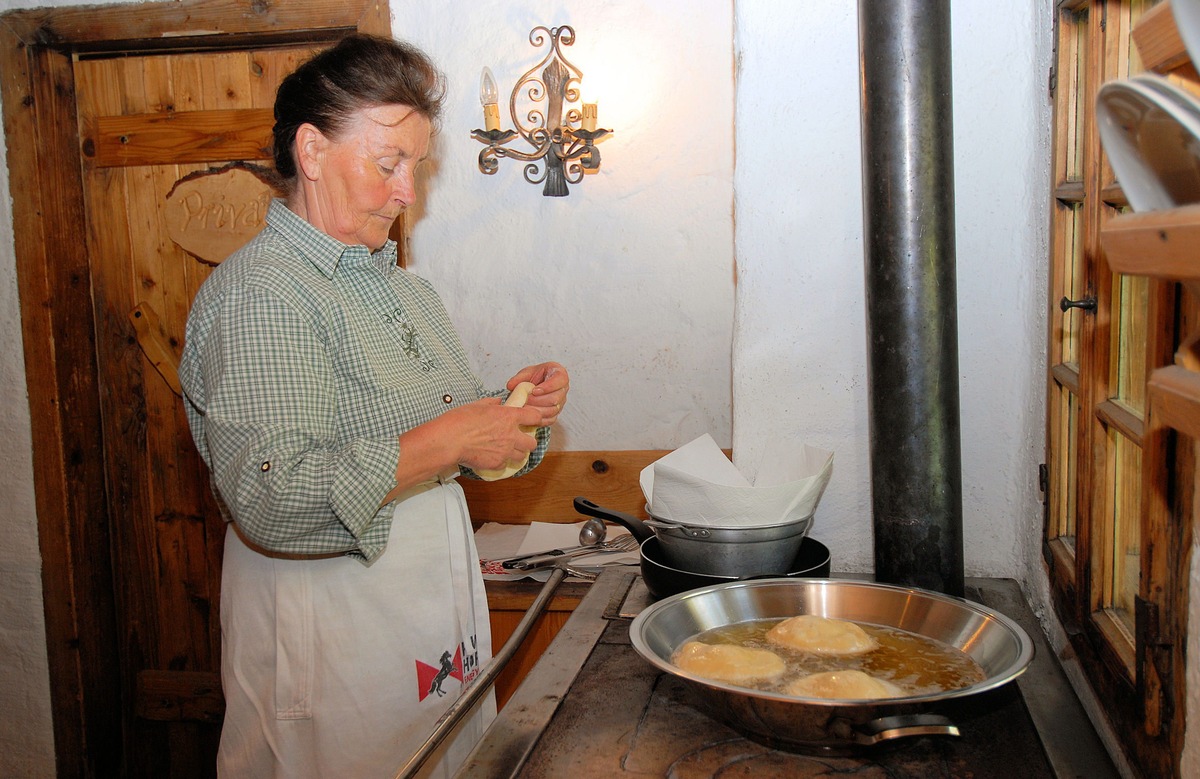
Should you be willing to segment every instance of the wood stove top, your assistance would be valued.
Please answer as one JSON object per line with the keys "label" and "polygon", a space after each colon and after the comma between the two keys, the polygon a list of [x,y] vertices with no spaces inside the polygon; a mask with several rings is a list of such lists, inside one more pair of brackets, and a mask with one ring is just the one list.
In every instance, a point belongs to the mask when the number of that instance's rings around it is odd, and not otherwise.
{"label": "wood stove top", "polygon": [[[804,778],[838,774],[895,779],[946,777],[1051,779],[1057,775],[1112,777],[1117,775],[1094,732],[1079,712],[1039,711],[1040,716],[1071,724],[1065,745],[1045,740],[1018,682],[956,702],[941,711],[959,726],[962,736],[909,737],[886,742],[853,757],[804,755],[778,750],[748,739],[704,714],[687,685],[647,664],[629,645],[628,623],[651,600],[639,577],[613,570],[602,575],[545,655],[503,710],[460,775],[474,777],[697,777],[738,776]],[[993,580],[971,580],[968,595],[1022,622],[1011,608],[988,602],[976,581],[999,592],[1000,601],[1017,585]],[[1021,678],[1045,687],[1045,665],[1058,666],[1042,640],[1038,645],[1041,665]],[[1045,709],[1043,699],[1034,708]]]}

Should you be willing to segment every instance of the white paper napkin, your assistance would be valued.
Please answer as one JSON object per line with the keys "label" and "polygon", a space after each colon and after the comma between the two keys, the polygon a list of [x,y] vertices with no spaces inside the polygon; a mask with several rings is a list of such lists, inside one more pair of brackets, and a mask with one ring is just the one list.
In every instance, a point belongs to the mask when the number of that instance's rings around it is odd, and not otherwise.
{"label": "white paper napkin", "polygon": [[658,519],[692,525],[723,526],[762,526],[802,520],[814,513],[832,473],[833,453],[795,441],[777,440],[768,443],[755,482],[751,485],[707,434],[656,461],[642,471],[640,479],[651,515]]}

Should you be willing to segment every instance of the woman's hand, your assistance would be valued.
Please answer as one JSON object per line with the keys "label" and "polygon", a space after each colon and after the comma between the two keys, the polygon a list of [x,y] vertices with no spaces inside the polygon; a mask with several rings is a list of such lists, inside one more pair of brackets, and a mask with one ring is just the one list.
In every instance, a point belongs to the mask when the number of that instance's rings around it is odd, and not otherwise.
{"label": "woman's hand", "polygon": [[490,470],[503,468],[510,462],[522,459],[538,445],[535,437],[521,430],[521,426],[537,427],[542,417],[542,410],[532,407],[519,408],[504,406],[498,398],[487,398],[450,409],[436,418],[402,433],[399,438],[401,451],[396,473],[397,486],[385,497],[385,502],[391,501],[405,489],[436,477],[447,467],[465,465],[473,470],[481,469]]}
{"label": "woman's hand", "polygon": [[510,391],[523,381],[532,382],[535,386],[526,403],[526,408],[537,408],[541,413],[541,420],[536,424],[543,427],[554,424],[565,405],[569,387],[569,378],[567,370],[561,364],[554,362],[548,362],[523,368],[508,381],[507,387]]}
{"label": "woman's hand", "polygon": [[502,405],[498,398],[489,398],[462,405],[448,411],[440,418],[446,429],[446,434],[459,443],[458,462],[475,470],[484,469],[490,470],[502,468],[510,462],[521,460],[537,447],[536,438],[519,428],[539,426],[542,415],[541,410],[527,406],[520,408]]}

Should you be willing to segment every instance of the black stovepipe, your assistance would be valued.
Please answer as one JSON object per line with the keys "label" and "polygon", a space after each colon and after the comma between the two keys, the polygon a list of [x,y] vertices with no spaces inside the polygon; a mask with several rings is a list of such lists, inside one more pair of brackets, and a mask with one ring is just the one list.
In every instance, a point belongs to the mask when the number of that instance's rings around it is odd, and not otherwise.
{"label": "black stovepipe", "polygon": [[961,596],[963,592],[962,505],[959,404],[949,0],[859,0],[859,37],[867,323],[872,514],[876,579],[881,582],[913,586]]}

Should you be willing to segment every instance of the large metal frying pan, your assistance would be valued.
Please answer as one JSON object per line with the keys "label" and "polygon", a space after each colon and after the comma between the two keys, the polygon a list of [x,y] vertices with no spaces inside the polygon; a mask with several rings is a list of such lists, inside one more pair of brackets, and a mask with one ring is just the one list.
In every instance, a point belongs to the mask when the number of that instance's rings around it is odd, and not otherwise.
{"label": "large metal frying pan", "polygon": [[[630,627],[631,645],[650,663],[685,682],[699,693],[707,714],[757,740],[792,751],[838,754],[853,752],[890,739],[915,735],[957,735],[957,726],[939,713],[939,703],[997,688],[1022,674],[1034,657],[1033,641],[1016,623],[1002,615],[970,601],[923,590],[849,580],[778,578],[721,584],[674,595],[651,605],[635,618]],[[762,692],[710,680],[682,671],[671,663],[671,656],[680,645],[702,631],[746,621],[789,617],[801,614],[811,614],[897,628],[943,642],[966,653],[982,667],[986,680],[969,687],[935,694],[880,700],[828,700]]]}

